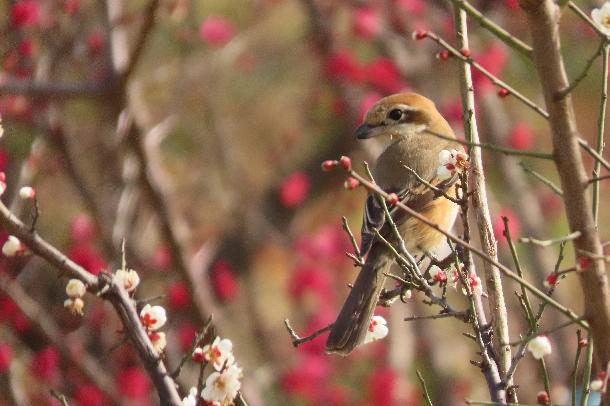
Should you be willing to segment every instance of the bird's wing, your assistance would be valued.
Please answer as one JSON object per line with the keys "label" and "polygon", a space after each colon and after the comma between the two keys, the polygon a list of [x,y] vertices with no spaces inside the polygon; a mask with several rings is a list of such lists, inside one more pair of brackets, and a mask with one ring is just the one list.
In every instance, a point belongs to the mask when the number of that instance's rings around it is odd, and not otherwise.
{"label": "bird's wing", "polygon": [[[387,237],[391,231],[378,195],[374,193],[369,193],[364,209],[364,214],[363,223],[361,231],[361,255],[365,255],[370,249],[376,238],[376,234],[375,230],[378,230],[382,236]],[[438,193],[416,180],[417,185],[400,190],[390,190],[385,192],[392,193],[396,193],[401,203],[418,212],[433,200],[437,198],[445,198],[438,195]],[[388,205],[388,209],[393,220],[396,225],[402,224],[410,216],[406,211],[395,205]],[[457,173],[451,178],[441,181],[434,177],[431,179],[430,183],[445,192],[456,183],[458,179]]]}

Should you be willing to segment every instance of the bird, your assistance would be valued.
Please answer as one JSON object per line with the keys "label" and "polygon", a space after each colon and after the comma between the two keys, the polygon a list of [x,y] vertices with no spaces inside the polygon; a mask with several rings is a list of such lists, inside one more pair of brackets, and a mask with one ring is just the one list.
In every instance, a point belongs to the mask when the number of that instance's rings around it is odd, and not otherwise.
{"label": "bird", "polygon": [[[387,145],[376,161],[372,171],[375,183],[387,193],[396,193],[400,201],[446,230],[452,227],[459,210],[458,205],[421,183],[405,166],[411,168],[422,178],[454,197],[457,174],[447,179],[438,175],[439,155],[444,150],[463,151],[463,146],[454,140],[455,135],[451,127],[437,109],[433,101],[419,94],[410,92],[390,95],[379,100],[366,113],[363,123],[355,130],[356,139],[385,138]],[[364,340],[385,282],[387,272],[394,261],[394,254],[376,235],[376,230],[392,244],[398,243],[386,220],[384,211],[377,194],[370,192],[365,203],[361,236],[360,250],[365,261],[330,331],[325,346],[325,352],[347,356]],[[445,236],[394,205],[390,212],[408,251],[413,255],[421,255],[427,252],[434,253],[445,241]]]}

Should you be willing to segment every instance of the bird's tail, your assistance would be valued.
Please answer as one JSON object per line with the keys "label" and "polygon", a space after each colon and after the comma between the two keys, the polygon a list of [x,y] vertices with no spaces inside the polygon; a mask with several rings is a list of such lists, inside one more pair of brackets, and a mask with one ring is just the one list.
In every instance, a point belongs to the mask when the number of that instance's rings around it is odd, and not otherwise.
{"label": "bird's tail", "polygon": [[329,334],[325,347],[326,353],[335,353],[346,356],[354,350],[363,340],[366,334],[386,278],[385,274],[391,264],[391,258],[386,248],[381,244],[374,244],[367,257],[365,264],[359,274]]}

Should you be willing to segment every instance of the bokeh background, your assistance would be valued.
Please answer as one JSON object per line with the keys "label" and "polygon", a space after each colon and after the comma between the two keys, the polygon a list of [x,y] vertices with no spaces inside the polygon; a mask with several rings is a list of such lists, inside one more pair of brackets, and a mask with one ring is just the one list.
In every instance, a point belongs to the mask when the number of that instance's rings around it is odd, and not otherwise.
{"label": "bokeh background", "polygon": [[[463,133],[456,61],[435,58],[441,49],[430,40],[412,40],[413,30],[431,30],[453,43],[453,11],[449,1],[401,0],[340,1],[320,0],[164,0],[159,2],[106,0],[5,0],[0,3],[0,106],[4,135],[0,142],[0,170],[6,172],[8,189],[2,198],[27,223],[35,207],[14,197],[22,184],[36,188],[40,213],[37,228],[42,235],[91,272],[112,271],[120,265],[122,238],[126,241],[127,263],[143,277],[136,297],[164,305],[169,312],[167,364],[174,369],[207,315],[213,313],[216,333],[233,340],[236,357],[244,369],[243,392],[252,405],[417,405],[423,402],[415,370],[421,370],[436,405],[462,404],[464,398],[488,399],[483,375],[468,360],[477,359],[475,344],[462,335],[469,327],[454,319],[402,323],[402,317],[433,313],[420,294],[381,312],[389,321],[390,337],[363,347],[346,359],[323,354],[325,335],[294,349],[282,322],[287,317],[302,336],[332,323],[357,271],[345,254],[353,250],[340,222],[345,215],[358,237],[365,191],[345,191],[341,171],[323,173],[319,163],[347,154],[356,163],[374,160],[380,149],[374,141],[357,142],[352,134],[367,109],[380,97],[407,89],[432,98],[460,137]],[[63,308],[65,279],[38,257],[0,259],[0,405],[59,404],[49,393],[50,388],[66,395],[71,405],[155,405],[159,400],[131,345],[122,341],[120,322],[109,305],[88,295],[84,317],[73,316]],[[483,153],[493,221],[503,263],[513,266],[502,232],[501,216],[508,216],[514,237],[550,238],[567,234],[561,197],[522,169],[520,161],[557,182],[552,162]],[[519,149],[551,151],[547,123],[513,97],[498,97],[498,88],[480,74],[473,73],[481,140]],[[533,65],[474,23],[469,25],[472,58],[543,106]],[[570,78],[578,74],[599,45],[593,30],[568,11],[562,19],[564,53]],[[573,94],[583,137],[593,143],[599,111],[601,68],[598,62]],[[553,336],[554,354],[549,358],[555,403],[566,399],[576,345],[575,328]],[[472,1],[486,16],[528,42],[525,20],[515,0]],[[540,287],[557,260],[557,247],[540,248],[518,245],[528,279]],[[536,363],[526,356],[516,374],[521,399],[531,404],[542,387]],[[511,283],[505,284],[513,340],[527,328]],[[581,298],[574,274],[558,285],[556,295],[578,312]],[[184,391],[196,383],[197,369],[189,363],[179,379]],[[608,190],[602,183],[600,229],[605,230]],[[563,321],[549,309],[542,325],[547,329]],[[461,292],[450,292],[450,299],[465,307]],[[573,253],[567,248],[564,268],[574,264]],[[578,1],[587,12],[600,2]],[[86,373],[92,363],[98,372]],[[167,236],[178,236],[176,245]]]}

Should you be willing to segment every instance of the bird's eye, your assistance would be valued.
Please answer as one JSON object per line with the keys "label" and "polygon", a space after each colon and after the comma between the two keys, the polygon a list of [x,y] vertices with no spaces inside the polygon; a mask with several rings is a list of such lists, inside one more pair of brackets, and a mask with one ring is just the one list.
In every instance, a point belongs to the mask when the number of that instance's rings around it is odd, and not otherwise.
{"label": "bird's eye", "polygon": [[403,115],[403,112],[399,109],[394,109],[389,112],[387,117],[392,120],[397,121],[401,119]]}

